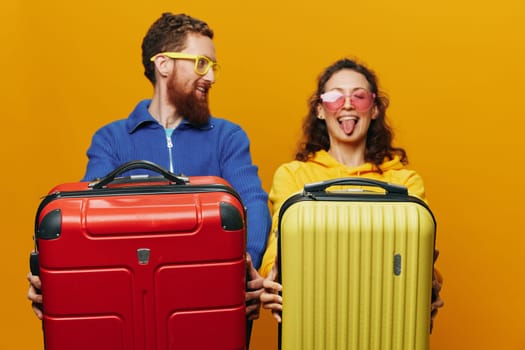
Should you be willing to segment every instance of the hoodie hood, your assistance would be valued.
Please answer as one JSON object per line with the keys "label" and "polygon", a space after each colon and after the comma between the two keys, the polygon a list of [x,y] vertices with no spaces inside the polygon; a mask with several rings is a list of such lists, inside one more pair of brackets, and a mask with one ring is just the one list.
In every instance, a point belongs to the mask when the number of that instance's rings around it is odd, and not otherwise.
{"label": "hoodie hood", "polygon": [[[309,160],[310,162],[315,163],[322,167],[329,169],[341,169],[342,167],[346,170],[345,173],[350,176],[353,175],[360,176],[369,173],[373,173],[377,172],[374,167],[372,163],[368,162],[356,167],[348,166],[343,165],[339,162],[327,152],[322,150],[315,153],[314,157]],[[389,170],[399,170],[404,168],[404,166],[401,162],[399,156],[396,155],[393,160],[386,160],[379,166],[382,171],[385,172]]]}

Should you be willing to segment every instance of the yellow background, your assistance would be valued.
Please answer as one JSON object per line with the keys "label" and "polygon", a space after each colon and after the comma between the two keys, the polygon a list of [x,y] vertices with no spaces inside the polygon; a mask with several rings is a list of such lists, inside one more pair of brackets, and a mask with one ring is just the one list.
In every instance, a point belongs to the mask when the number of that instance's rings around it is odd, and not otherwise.
{"label": "yellow background", "polygon": [[[383,88],[391,98],[390,117],[397,132],[396,142],[407,149],[411,165],[423,175],[431,205],[438,222],[439,266],[446,279],[442,294],[446,304],[440,313],[431,340],[432,349],[525,349],[524,259],[525,255],[523,161],[525,146],[523,131],[525,67],[525,4],[523,0],[477,1],[384,1],[228,1],[101,1],[3,1],[0,6],[2,130],[1,145],[1,219],[2,223],[0,349],[42,349],[40,327],[25,298],[27,287],[28,254],[31,248],[34,214],[41,197],[55,184],[81,179],[86,162],[85,153],[94,130],[115,119],[126,117],[139,99],[151,96],[151,87],[142,74],[140,43],[148,27],[163,11],[184,12],[206,20],[216,32],[216,48],[223,70],[212,92],[212,112],[242,125],[251,137],[254,161],[258,164],[265,189],[269,190],[273,173],[278,165],[291,159],[309,94],[313,91],[315,79],[324,67],[343,56],[356,56],[377,72]],[[276,349],[276,325],[266,312],[255,327],[253,349]]]}

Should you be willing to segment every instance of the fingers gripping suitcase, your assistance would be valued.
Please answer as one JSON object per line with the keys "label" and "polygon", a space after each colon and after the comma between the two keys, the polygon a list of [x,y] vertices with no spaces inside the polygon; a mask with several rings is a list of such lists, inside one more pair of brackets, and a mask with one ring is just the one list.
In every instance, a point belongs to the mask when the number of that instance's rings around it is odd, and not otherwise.
{"label": "fingers gripping suitcase", "polygon": [[[46,350],[185,349],[245,349],[245,212],[238,195],[223,179],[215,177],[200,177],[180,178],[150,162],[138,161],[125,164],[100,181],[92,183],[83,182],[58,185],[43,199],[37,211],[35,237],[38,250],[39,273],[42,281],[44,342]],[[141,176],[121,177],[117,175],[138,168],[163,175],[145,177]]]}
{"label": "fingers gripping suitcase", "polygon": [[[431,287],[436,224],[432,213],[422,200],[408,195],[406,188],[364,178],[344,178],[306,185],[303,192],[290,197],[282,206],[279,216],[278,262],[282,285],[283,311],[279,332],[279,346],[283,349],[313,349],[392,350],[429,349]],[[337,190],[328,192],[329,187]]]}

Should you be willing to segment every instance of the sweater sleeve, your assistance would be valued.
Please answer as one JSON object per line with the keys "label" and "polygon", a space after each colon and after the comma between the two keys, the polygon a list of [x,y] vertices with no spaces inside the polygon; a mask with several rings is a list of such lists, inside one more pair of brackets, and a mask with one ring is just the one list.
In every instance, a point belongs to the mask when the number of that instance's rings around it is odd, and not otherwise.
{"label": "sweater sleeve", "polygon": [[116,168],[121,165],[116,157],[114,149],[111,142],[112,139],[110,134],[107,130],[107,128],[102,128],[95,133],[92,138],[91,144],[87,152],[88,161],[85,174],[82,181],[91,181],[103,177]]}
{"label": "sweater sleeve", "polygon": [[280,209],[285,201],[293,194],[304,188],[297,183],[294,169],[288,164],[283,164],[275,172],[269,197],[272,208],[272,227],[268,242],[268,245],[262,261],[260,272],[261,276],[266,277],[272,268],[277,255],[277,234],[279,214]]}
{"label": "sweater sleeve", "polygon": [[268,194],[263,190],[261,181],[258,175],[258,168],[252,162],[250,151],[249,139],[246,134],[241,128],[237,128],[225,141],[220,151],[221,157],[221,172],[225,180],[228,181],[240,196],[246,209],[247,217],[247,252],[251,255],[254,267],[257,269],[260,267],[262,256],[265,250],[271,223],[270,215],[268,205]]}
{"label": "sweater sleeve", "polygon": [[406,186],[410,195],[413,195],[417,197],[426,202],[427,202],[426,193],[425,194],[425,189],[422,177],[416,172],[414,171],[410,171],[408,176],[405,181],[405,183],[401,185]]}

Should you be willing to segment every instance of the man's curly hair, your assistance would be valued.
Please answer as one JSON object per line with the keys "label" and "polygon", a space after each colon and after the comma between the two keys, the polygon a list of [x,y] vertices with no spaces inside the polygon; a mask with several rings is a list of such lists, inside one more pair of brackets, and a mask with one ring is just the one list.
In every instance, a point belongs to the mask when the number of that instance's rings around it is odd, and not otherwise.
{"label": "man's curly hair", "polygon": [[188,33],[195,33],[203,35],[213,39],[213,31],[206,23],[200,20],[184,14],[163,13],[161,17],[152,24],[145,36],[142,43],[142,60],[144,68],[144,74],[153,85],[156,82],[155,75],[154,63],[150,61],[151,57],[159,53],[167,51],[178,51],[183,50]]}

